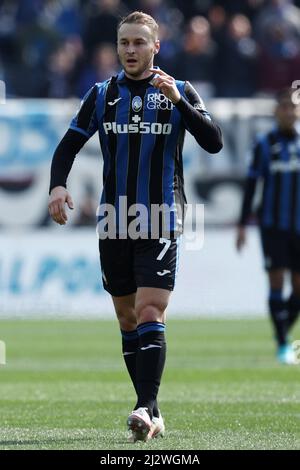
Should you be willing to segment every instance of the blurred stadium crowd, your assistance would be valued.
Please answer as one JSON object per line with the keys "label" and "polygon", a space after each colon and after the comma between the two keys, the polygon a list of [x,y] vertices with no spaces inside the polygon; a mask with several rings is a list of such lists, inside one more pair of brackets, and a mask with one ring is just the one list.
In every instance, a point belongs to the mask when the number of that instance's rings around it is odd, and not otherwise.
{"label": "blurred stadium crowd", "polygon": [[193,82],[204,97],[245,97],[271,95],[280,88],[291,85],[292,81],[299,77],[300,67],[300,1],[278,0],[90,0],[0,0],[0,78],[6,82],[7,97],[49,97],[54,98],[81,97],[93,83],[104,80],[119,70],[116,48],[116,28],[121,16],[135,9],[142,10],[154,16],[160,25],[161,50],[155,63],[179,79],[188,79]]}

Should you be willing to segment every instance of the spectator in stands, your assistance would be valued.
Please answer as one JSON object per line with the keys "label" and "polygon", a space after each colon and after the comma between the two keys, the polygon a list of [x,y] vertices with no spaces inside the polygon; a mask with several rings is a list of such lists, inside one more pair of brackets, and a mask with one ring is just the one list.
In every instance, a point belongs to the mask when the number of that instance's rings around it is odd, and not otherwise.
{"label": "spectator in stands", "polygon": [[216,63],[215,83],[217,96],[226,97],[248,97],[254,94],[256,87],[256,77],[257,45],[252,36],[252,29],[249,21],[244,15],[238,14],[232,17],[228,23],[227,32],[222,48],[219,52]]}
{"label": "spectator in stands", "polygon": [[88,19],[87,17],[84,33],[84,41],[88,55],[89,54],[91,58],[95,48],[101,43],[109,43],[116,44],[117,38],[116,33],[118,24],[121,16],[125,16],[127,10],[120,0],[96,0],[93,7],[88,13]]}
{"label": "spectator in stands", "polygon": [[192,82],[201,96],[205,97],[210,96],[214,93],[211,84],[211,78],[213,75],[213,69],[217,51],[215,42],[212,39],[210,31],[210,26],[205,17],[197,16],[190,20],[183,41],[183,49],[181,53],[178,57],[178,67],[177,74],[179,79],[183,79],[185,78]]}
{"label": "spectator in stands", "polygon": [[218,47],[222,47],[226,35],[227,15],[225,9],[219,5],[214,5],[209,9],[208,14],[208,19],[210,26],[211,34],[212,38],[216,43]]}
{"label": "spectator in stands", "polygon": [[279,22],[275,22],[268,26],[265,32],[265,38],[260,49],[259,60],[259,64],[258,89],[262,92],[269,94],[273,94],[283,88],[290,86],[293,81],[299,78],[300,62],[300,41],[295,37],[291,37],[283,23]]}
{"label": "spectator in stands", "polygon": [[17,2],[12,0],[13,1],[2,0],[0,3],[0,58],[1,80],[4,80],[6,84],[6,92],[9,94],[14,93],[11,77],[18,59],[17,54],[15,41],[16,21]]}
{"label": "spectator in stands", "polygon": [[[163,22],[164,23],[168,22],[172,15],[172,12],[174,9],[171,3],[168,3],[162,0],[139,0],[138,4],[139,8],[139,9],[152,16],[152,14],[156,18],[159,23],[159,24]],[[174,26],[173,24],[172,27]]]}
{"label": "spectator in stands", "polygon": [[9,0],[4,3],[8,4],[11,3],[14,5],[15,15],[16,21],[19,26],[22,26],[37,22],[42,11],[44,6],[45,2],[44,0],[21,0],[23,1],[18,0],[10,2]]}
{"label": "spectator in stands", "polygon": [[[201,0],[203,1],[195,0],[175,0],[176,5],[179,10],[183,13],[186,20],[188,22],[192,17],[200,15],[200,16],[204,16],[206,15],[208,10],[217,2],[213,0]],[[220,3],[219,1],[216,3]]]}
{"label": "spectator in stands", "polygon": [[29,97],[41,97],[46,96],[47,84],[47,63],[49,55],[61,44],[61,37],[56,31],[40,24],[38,20],[37,21],[25,24],[16,31],[14,37],[14,44],[16,56],[16,60],[10,68],[10,78],[15,92],[18,96]]}
{"label": "spectator in stands", "polygon": [[80,50],[77,44],[67,40],[51,55],[48,63],[47,84],[47,96],[53,98],[64,98],[76,96],[76,66],[79,59],[80,61]]}
{"label": "spectator in stands", "polygon": [[39,16],[40,22],[50,28],[54,29],[60,33],[62,37],[66,37],[70,36],[79,35],[82,33],[82,16],[79,7],[79,0],[45,0]]}
{"label": "spectator in stands", "polygon": [[256,18],[258,14],[264,6],[267,0],[229,0],[231,1],[225,0],[218,0],[213,3],[221,6],[225,9],[227,14],[231,16],[235,15],[239,13],[244,15],[252,22]]}
{"label": "spectator in stands", "polygon": [[295,39],[300,40],[300,9],[294,5],[291,0],[268,0],[266,5],[261,11],[254,25],[255,34],[258,40],[264,47],[268,47],[270,40],[270,30],[275,25],[279,26],[284,33],[286,39],[289,40]]}
{"label": "spectator in stands", "polygon": [[[257,92],[272,93],[288,85],[298,77],[300,40],[300,0],[230,0],[190,0],[101,0],[0,0],[0,46],[1,76],[5,78],[8,92],[13,96],[28,97],[65,96],[75,92],[81,94],[81,82],[90,81],[99,74],[97,54],[100,45],[116,44],[116,27],[121,17],[133,9],[143,10],[157,18],[160,25],[161,35],[161,50],[155,64],[178,77],[185,67],[192,80],[201,84],[200,93],[225,97],[248,97]],[[64,41],[73,41],[81,51],[70,70],[72,52],[65,50]],[[62,57],[66,57],[66,64],[62,65]],[[60,82],[63,90],[57,90]],[[48,75],[50,63],[50,78]]]}
{"label": "spectator in stands", "polygon": [[92,63],[87,65],[84,69],[79,79],[78,86],[77,90],[80,97],[82,98],[86,91],[92,87],[96,82],[101,82],[112,76],[116,75],[119,70],[118,56],[117,55],[116,48],[113,44],[109,43],[103,43],[96,48],[94,52],[93,57]]}

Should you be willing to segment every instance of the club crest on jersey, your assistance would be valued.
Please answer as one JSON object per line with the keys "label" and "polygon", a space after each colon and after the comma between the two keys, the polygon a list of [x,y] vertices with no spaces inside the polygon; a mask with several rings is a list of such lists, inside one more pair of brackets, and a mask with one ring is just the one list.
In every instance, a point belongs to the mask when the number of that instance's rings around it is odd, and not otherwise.
{"label": "club crest on jersey", "polygon": [[174,106],[173,104],[164,94],[160,93],[149,93],[147,97],[147,108],[150,109],[171,110],[175,107]]}
{"label": "club crest on jersey", "polygon": [[143,103],[143,102],[140,96],[135,96],[132,101],[132,108],[134,112],[139,112],[141,110]]}

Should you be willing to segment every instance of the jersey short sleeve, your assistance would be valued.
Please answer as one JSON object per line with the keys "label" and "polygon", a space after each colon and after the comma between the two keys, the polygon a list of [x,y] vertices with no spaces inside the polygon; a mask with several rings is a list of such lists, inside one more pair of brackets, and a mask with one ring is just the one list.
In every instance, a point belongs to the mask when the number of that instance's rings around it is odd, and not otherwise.
{"label": "jersey short sleeve", "polygon": [[76,114],[72,120],[69,128],[82,134],[88,138],[92,137],[94,133],[98,130],[98,125],[96,111],[96,101],[97,97],[98,89],[97,85],[94,85],[86,94],[81,102],[79,109]]}

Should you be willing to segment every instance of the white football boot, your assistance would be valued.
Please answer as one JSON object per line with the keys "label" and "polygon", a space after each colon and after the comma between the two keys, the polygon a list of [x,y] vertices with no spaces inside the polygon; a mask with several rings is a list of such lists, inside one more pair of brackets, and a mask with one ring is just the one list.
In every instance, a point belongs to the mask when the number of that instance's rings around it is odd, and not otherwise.
{"label": "white football boot", "polygon": [[[133,443],[139,440],[147,441],[147,440],[159,437],[164,437],[165,431],[165,427],[163,418],[159,409],[159,417],[153,417],[151,427],[146,437],[144,435],[142,439],[138,438],[140,433],[138,431],[138,433],[130,427],[131,432],[128,438],[128,441]],[[131,414],[130,417],[132,416]]]}
{"label": "white football boot", "polygon": [[150,436],[152,428],[154,427],[146,408],[141,407],[132,411],[127,420],[128,429],[132,432],[132,436],[129,437],[130,441],[134,442],[138,440],[141,441],[147,441],[152,436]]}
{"label": "white football boot", "polygon": [[152,423],[153,425],[151,431],[151,438],[164,437],[165,431],[165,427],[163,418],[159,409],[159,417],[153,417],[152,419]]}
{"label": "white football boot", "polygon": [[284,345],[278,347],[277,356],[277,360],[282,364],[294,365],[297,364],[296,357],[296,355],[291,345]]}

